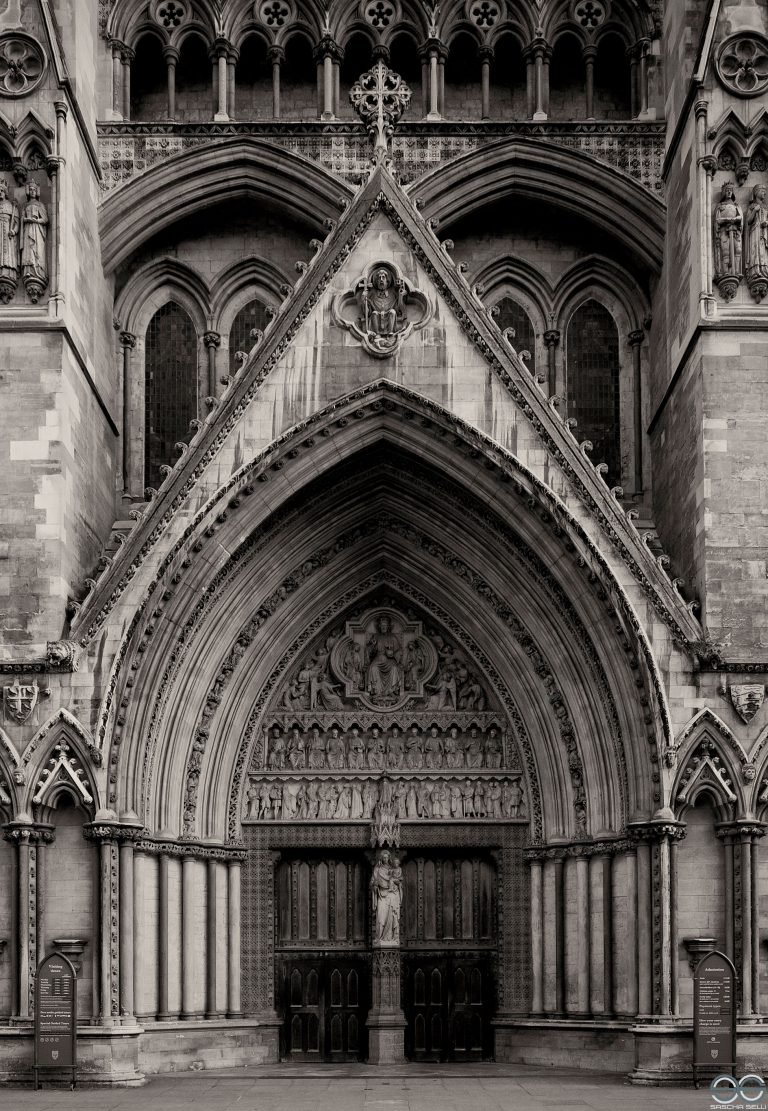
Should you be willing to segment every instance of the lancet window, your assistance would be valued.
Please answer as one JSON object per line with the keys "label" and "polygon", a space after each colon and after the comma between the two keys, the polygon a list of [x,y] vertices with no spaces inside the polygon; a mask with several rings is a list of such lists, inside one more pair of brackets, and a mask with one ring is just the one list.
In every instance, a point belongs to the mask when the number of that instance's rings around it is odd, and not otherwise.
{"label": "lancet window", "polygon": [[250,334],[255,330],[263,331],[267,323],[268,319],[265,305],[260,301],[255,299],[244,306],[237,314],[232,324],[229,335],[230,373],[234,373],[238,366],[235,356],[238,351],[248,352],[254,346],[254,337]]}
{"label": "lancet window", "polygon": [[177,302],[169,301],[156,312],[150,322],[146,336],[145,395],[145,484],[157,488],[162,480],[159,468],[176,460],[175,443],[188,439],[190,421],[197,417],[198,401],[197,368],[197,338],[194,325],[188,313]]}
{"label": "lancet window", "polygon": [[596,300],[590,299],[583,303],[571,316],[567,331],[566,392],[568,414],[578,421],[578,439],[591,441],[593,445],[591,457],[594,461],[608,463],[608,480],[611,485],[619,485],[621,480],[620,409],[620,370],[618,329],[610,312]]}
{"label": "lancet window", "polygon": [[535,372],[536,360],[536,338],[534,328],[530,317],[522,305],[511,297],[504,297],[497,303],[498,315],[496,319],[497,323],[502,332],[508,329],[514,330],[514,336],[510,337],[513,346],[517,352],[526,351],[530,353],[530,359],[526,362],[530,370]]}

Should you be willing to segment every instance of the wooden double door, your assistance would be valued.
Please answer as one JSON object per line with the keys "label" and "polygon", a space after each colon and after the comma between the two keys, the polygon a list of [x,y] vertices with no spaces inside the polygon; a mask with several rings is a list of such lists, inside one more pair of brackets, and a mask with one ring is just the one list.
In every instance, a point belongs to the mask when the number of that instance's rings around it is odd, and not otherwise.
{"label": "wooden double door", "polygon": [[[280,860],[276,875],[276,995],[283,1015],[282,1054],[288,1060],[341,1062],[366,1059],[368,1046],[367,1016],[371,1006],[370,863],[364,854],[330,857],[320,852]],[[404,884],[401,920],[401,1003],[407,1023],[405,1039],[407,1057],[417,1060],[464,1060],[489,1058],[493,1056],[494,968],[496,941],[496,872],[492,860],[435,853],[409,857],[404,864]]]}

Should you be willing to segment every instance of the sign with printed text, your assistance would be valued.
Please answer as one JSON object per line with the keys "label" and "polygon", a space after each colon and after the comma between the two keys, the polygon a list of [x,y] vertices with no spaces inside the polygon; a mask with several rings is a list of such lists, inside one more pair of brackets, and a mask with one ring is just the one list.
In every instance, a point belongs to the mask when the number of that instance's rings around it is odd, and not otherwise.
{"label": "sign with printed text", "polygon": [[43,960],[38,967],[35,986],[35,1068],[74,1069],[76,1064],[76,975],[70,960],[57,953]]}
{"label": "sign with printed text", "polygon": [[707,954],[701,959],[694,972],[694,1069],[713,1069],[720,1072],[735,1069],[736,1035],[736,1010],[735,969],[728,957],[721,953],[714,951]]}

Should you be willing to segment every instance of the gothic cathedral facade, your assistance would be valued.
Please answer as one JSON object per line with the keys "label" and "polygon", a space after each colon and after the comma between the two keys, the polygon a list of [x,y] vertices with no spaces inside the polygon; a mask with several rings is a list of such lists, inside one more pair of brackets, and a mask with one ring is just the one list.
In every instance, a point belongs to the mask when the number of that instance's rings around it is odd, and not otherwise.
{"label": "gothic cathedral facade", "polygon": [[276,1062],[491,1060],[608,1069],[640,1083],[691,1078],[692,972],[702,952],[719,948],[735,963],[740,1059],[768,1068],[768,452],[768,22],[761,0],[49,0],[0,0],[0,1079],[15,1082],[31,1074],[35,968],[56,951],[77,968],[80,1069],[97,1084],[138,1084],[152,1072]]}

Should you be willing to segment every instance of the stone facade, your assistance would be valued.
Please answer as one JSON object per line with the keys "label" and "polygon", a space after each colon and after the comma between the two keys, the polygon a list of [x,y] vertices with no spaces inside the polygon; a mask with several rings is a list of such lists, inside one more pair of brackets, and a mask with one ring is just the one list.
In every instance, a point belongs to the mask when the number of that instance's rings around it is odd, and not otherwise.
{"label": "stone facade", "polygon": [[139,1084],[148,1073],[275,1061],[471,1057],[615,1070],[641,1083],[689,1079],[693,959],[698,939],[713,938],[737,966],[740,1062],[768,1068],[760,1023],[768,1005],[766,807],[768,803],[768,517],[768,207],[768,26],[759,0],[711,6],[621,0],[415,4],[100,0],[99,5],[14,0],[0,19],[0,893],[0,1080],[31,1078],[35,967],[57,949],[77,963],[81,1070],[96,1084]]}

